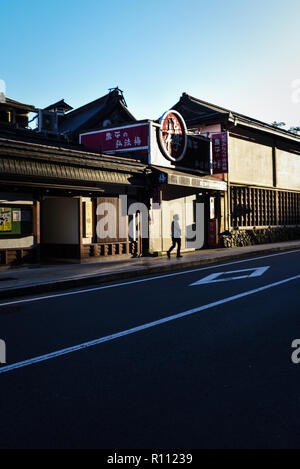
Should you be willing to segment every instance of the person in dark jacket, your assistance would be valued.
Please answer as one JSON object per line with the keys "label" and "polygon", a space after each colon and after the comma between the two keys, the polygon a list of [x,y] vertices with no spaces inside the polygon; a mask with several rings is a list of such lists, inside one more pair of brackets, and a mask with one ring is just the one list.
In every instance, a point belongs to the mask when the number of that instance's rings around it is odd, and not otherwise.
{"label": "person in dark jacket", "polygon": [[179,217],[176,213],[176,215],[174,215],[173,220],[171,225],[171,229],[172,245],[168,251],[167,250],[167,255],[170,260],[170,255],[172,250],[176,247],[176,243],[177,245],[177,258],[178,258],[182,257],[180,253],[181,245],[181,229],[179,223]]}

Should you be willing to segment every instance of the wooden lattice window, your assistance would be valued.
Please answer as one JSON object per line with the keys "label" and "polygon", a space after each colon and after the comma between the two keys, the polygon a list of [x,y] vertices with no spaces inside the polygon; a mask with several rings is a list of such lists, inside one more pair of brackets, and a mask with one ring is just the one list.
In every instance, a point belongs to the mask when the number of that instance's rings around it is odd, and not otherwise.
{"label": "wooden lattice window", "polygon": [[236,186],[231,186],[231,204],[232,226],[246,227],[247,226],[291,225],[300,224],[300,193],[284,191],[278,191],[270,189],[264,189]]}

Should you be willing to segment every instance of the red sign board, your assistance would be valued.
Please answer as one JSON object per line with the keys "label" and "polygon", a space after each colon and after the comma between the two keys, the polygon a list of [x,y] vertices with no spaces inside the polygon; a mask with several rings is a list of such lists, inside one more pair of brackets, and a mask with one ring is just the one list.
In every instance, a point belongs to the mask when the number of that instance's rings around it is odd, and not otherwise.
{"label": "red sign board", "polygon": [[87,148],[99,152],[107,153],[112,152],[144,150],[148,149],[149,126],[148,122],[143,124],[137,124],[128,126],[88,132],[80,134],[79,143],[83,144]]}
{"label": "red sign board", "polygon": [[174,161],[180,161],[184,156],[186,151],[187,143],[187,131],[185,123],[183,118],[176,110],[171,110],[164,113],[160,120],[159,143],[161,149],[163,153],[169,160]]}
{"label": "red sign board", "polygon": [[212,170],[213,174],[228,173],[228,136],[226,131],[221,133],[216,133],[212,135]]}

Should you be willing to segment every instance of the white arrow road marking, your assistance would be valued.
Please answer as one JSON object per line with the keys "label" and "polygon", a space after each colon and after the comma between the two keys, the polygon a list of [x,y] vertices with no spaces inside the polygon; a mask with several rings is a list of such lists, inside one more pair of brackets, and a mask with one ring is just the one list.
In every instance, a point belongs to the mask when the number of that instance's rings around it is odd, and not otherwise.
{"label": "white arrow road marking", "polygon": [[[240,279],[257,277],[263,275],[263,273],[271,266],[263,266],[265,267],[261,267],[231,271],[226,271],[214,273],[207,276],[202,279],[191,284],[188,286],[192,286],[211,283],[221,282]],[[226,277],[222,278],[217,278],[224,274],[235,274],[243,272],[250,272],[248,271],[252,272],[250,274],[235,276]]]}

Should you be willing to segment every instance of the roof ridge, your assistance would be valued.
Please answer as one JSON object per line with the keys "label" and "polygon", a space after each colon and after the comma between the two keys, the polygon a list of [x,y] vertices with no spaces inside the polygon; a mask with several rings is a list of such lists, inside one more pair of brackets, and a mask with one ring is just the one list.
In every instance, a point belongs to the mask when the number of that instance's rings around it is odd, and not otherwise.
{"label": "roof ridge", "polygon": [[33,105],[28,104],[17,101],[7,97],[5,97],[5,102],[1,104],[10,104],[10,103],[12,104],[19,105],[21,106],[35,109],[35,106]]}
{"label": "roof ridge", "polygon": [[288,130],[279,128],[273,125],[259,119],[252,117],[246,115],[238,112],[221,107],[194,97],[186,93],[182,93],[182,98],[187,97],[193,101],[194,101],[199,104],[204,106],[208,106],[216,110],[222,110],[222,111],[230,114],[234,117],[235,116],[261,125],[265,127],[272,128],[270,129],[276,130],[280,133],[281,132],[286,135],[300,138],[300,136]]}
{"label": "roof ridge", "polygon": [[186,97],[185,96],[198,103],[203,105],[211,107],[218,110],[221,110],[227,113],[231,113],[232,111],[223,107],[213,104],[190,95],[188,93],[184,93],[183,92],[182,97]]}

